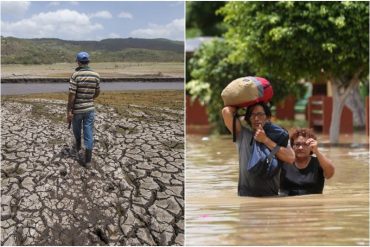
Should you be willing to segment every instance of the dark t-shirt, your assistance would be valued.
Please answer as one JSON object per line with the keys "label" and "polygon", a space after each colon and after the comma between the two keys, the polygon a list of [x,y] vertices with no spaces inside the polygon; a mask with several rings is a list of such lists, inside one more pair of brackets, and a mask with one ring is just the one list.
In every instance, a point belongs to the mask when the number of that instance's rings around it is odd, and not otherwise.
{"label": "dark t-shirt", "polygon": [[[238,194],[240,196],[274,196],[278,195],[279,189],[280,171],[274,176],[272,178],[266,179],[250,173],[247,169],[247,164],[249,161],[251,156],[252,150],[251,140],[253,136],[253,132],[248,128],[242,127],[240,133],[237,137],[237,144],[239,156],[239,171]],[[285,143],[288,143],[288,140],[285,140]]]}
{"label": "dark t-shirt", "polygon": [[323,190],[325,178],[324,177],[323,170],[321,167],[317,158],[312,156],[310,161],[307,167],[303,169],[298,169],[295,165],[287,164],[283,164],[281,171],[280,184],[280,194],[285,195],[294,195],[317,194],[321,194]]}

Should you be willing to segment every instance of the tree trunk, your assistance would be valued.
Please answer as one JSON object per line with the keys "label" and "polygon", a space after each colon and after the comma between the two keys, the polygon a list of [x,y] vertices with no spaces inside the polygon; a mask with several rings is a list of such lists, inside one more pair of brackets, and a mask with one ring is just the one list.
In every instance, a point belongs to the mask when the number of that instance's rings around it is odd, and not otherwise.
{"label": "tree trunk", "polygon": [[331,82],[332,86],[333,100],[333,104],[331,120],[329,135],[330,137],[330,143],[337,143],[339,142],[340,124],[341,115],[343,110],[344,105],[344,101],[340,95],[338,84],[332,81]]}
{"label": "tree trunk", "polygon": [[353,114],[353,118],[354,126],[359,127],[364,127],[365,125],[365,108],[363,100],[361,98],[359,86],[359,84],[357,84],[349,94],[349,95],[345,103],[345,105],[349,107],[351,110]]}
{"label": "tree trunk", "polygon": [[[330,143],[339,143],[340,124],[341,116],[346,99],[351,91],[359,84],[359,76],[363,69],[364,68],[359,68],[357,72],[354,74],[349,83],[345,83],[339,78],[331,78],[330,82],[332,87],[333,99],[333,107],[332,112],[331,123],[329,133]],[[345,85],[349,85],[346,87],[340,85]]]}
{"label": "tree trunk", "polygon": [[341,122],[340,124],[341,115],[343,110],[344,104],[342,100],[340,100],[340,97],[333,97],[333,104],[331,122],[329,134],[330,136],[330,142],[333,143],[337,143],[339,142],[340,126]]}

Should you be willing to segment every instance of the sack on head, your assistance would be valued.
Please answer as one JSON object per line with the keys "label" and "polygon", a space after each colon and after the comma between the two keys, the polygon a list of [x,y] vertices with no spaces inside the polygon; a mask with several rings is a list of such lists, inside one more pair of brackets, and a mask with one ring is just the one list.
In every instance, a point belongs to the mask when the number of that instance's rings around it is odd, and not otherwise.
{"label": "sack on head", "polygon": [[270,101],[273,95],[273,91],[272,87],[269,82],[269,81],[264,78],[260,77],[254,77],[248,76],[246,77],[238,78],[229,83],[222,92],[221,95],[225,106],[246,107],[254,104],[260,102],[264,102],[266,103]]}

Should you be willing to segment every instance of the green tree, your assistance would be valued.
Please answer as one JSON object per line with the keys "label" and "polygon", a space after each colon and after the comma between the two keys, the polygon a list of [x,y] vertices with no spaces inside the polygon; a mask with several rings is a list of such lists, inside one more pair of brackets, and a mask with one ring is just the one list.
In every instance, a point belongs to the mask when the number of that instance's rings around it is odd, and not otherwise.
{"label": "green tree", "polygon": [[217,15],[216,12],[217,10],[225,5],[225,2],[213,2],[191,1],[186,1],[186,22],[187,38],[199,36],[221,36],[226,30],[222,22],[223,18],[221,15]]}
{"label": "green tree", "polygon": [[[196,52],[193,57],[189,62],[189,68],[192,80],[188,82],[186,86],[187,92],[191,95],[192,99],[198,98],[202,104],[206,106],[209,120],[213,125],[217,133],[228,133],[220,113],[223,106],[221,95],[222,90],[233,80],[240,77],[256,75],[254,66],[247,60],[235,61],[231,61],[229,56],[232,52],[234,48],[228,44],[224,39],[215,39],[210,42],[204,44]],[[273,103],[277,103],[289,94],[300,96],[304,93],[303,86],[295,83],[288,83],[284,80],[277,77],[273,78],[266,74],[258,74],[268,79],[271,83],[274,89]]]}
{"label": "green tree", "polygon": [[330,132],[330,142],[337,143],[339,138],[340,118],[346,97],[369,73],[369,2],[283,2],[229,2],[220,11],[225,17],[225,22],[230,26],[226,35],[227,40],[234,48],[230,56],[232,61],[250,61],[255,67],[257,73],[264,74],[268,73],[273,77],[280,77],[289,82],[293,82],[303,78],[311,80],[324,76],[331,84],[333,91],[333,108]]}
{"label": "green tree", "polygon": [[193,100],[197,97],[203,105],[206,105],[210,123],[212,123],[218,133],[227,133],[220,114],[223,104],[221,97],[221,93],[224,87],[238,75],[240,76],[253,74],[248,63],[244,62],[238,63],[230,63],[228,56],[232,52],[231,47],[227,45],[225,41],[221,39],[215,39],[202,45],[189,62],[189,67],[193,80],[187,83],[186,88]]}

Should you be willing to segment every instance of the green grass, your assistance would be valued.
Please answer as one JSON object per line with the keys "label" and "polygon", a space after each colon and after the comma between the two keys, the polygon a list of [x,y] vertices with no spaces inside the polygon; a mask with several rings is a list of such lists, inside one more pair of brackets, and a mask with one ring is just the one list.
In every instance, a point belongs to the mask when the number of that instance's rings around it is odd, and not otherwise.
{"label": "green grass", "polygon": [[135,39],[131,40],[134,44],[128,44],[128,39],[112,39],[108,40],[84,42],[76,41],[72,42],[63,40],[51,39],[20,39],[12,37],[1,37],[1,45],[2,53],[1,60],[2,64],[51,64],[55,62],[69,62],[73,61],[77,52],[83,50],[88,50],[93,61],[100,62],[112,61],[125,62],[140,62],[149,61],[160,62],[175,61],[179,62],[184,60],[183,42],[179,41],[174,41],[162,39]]}

